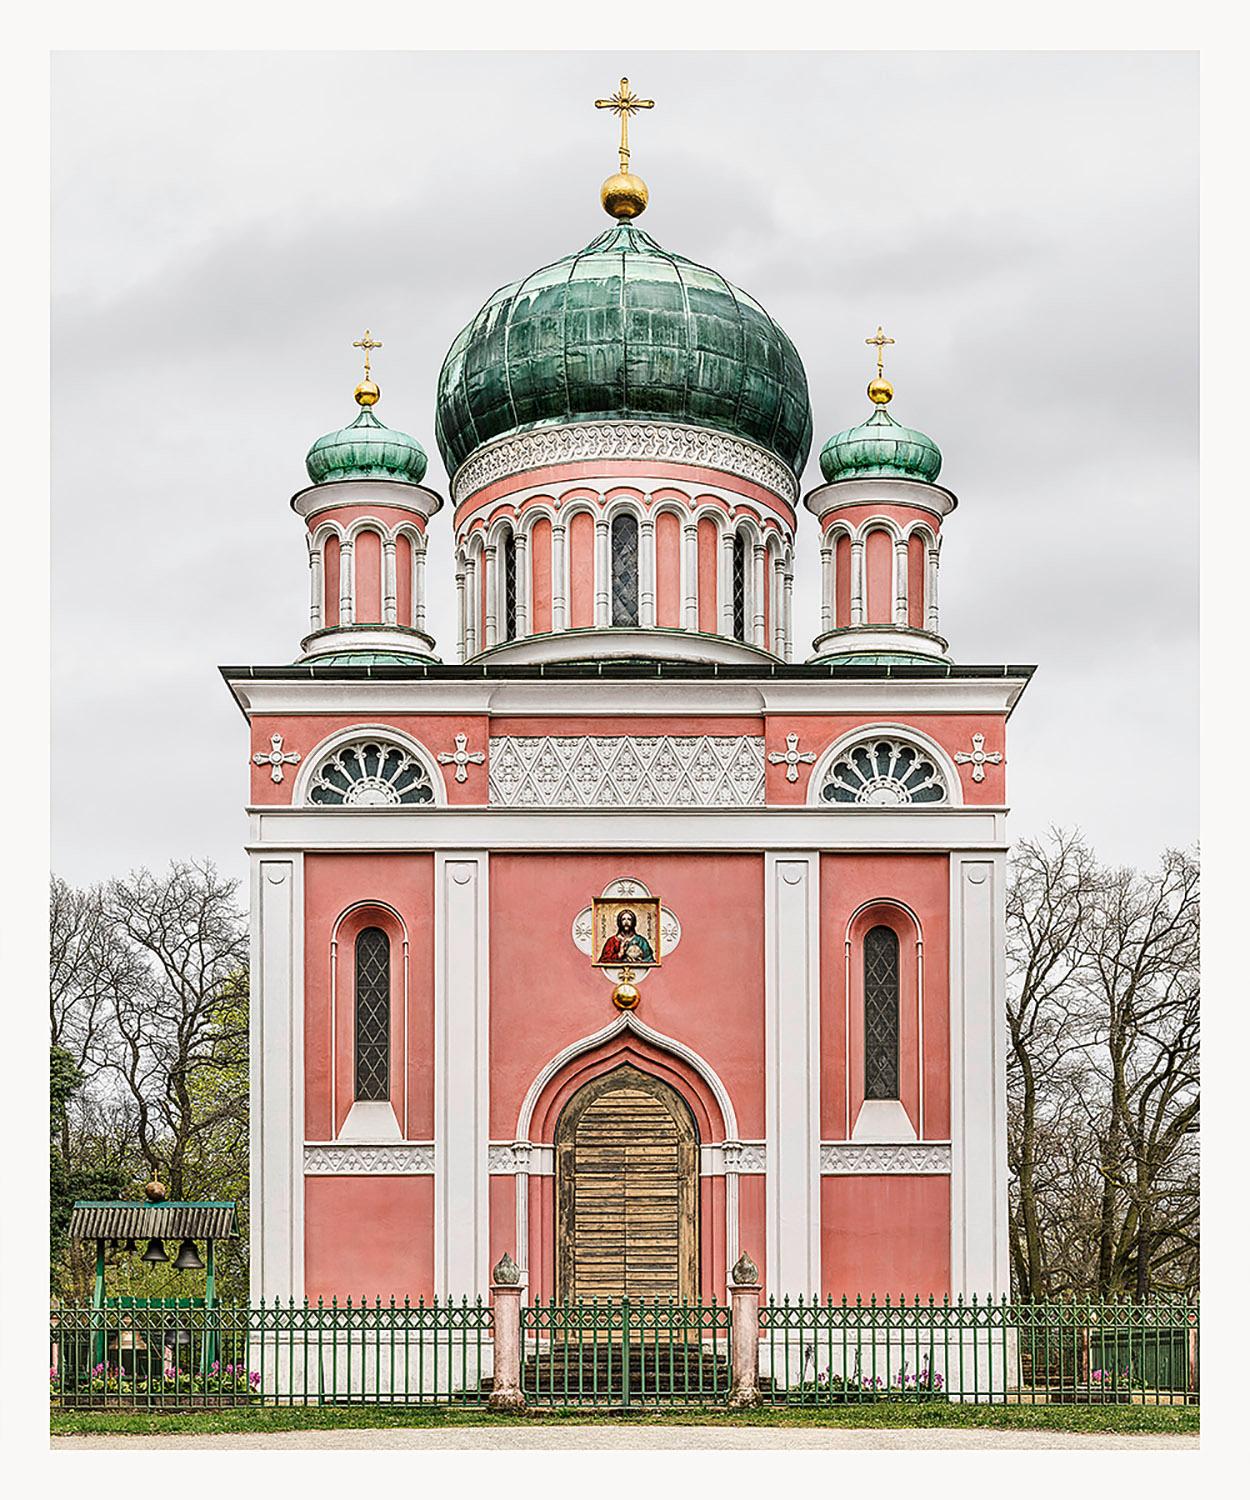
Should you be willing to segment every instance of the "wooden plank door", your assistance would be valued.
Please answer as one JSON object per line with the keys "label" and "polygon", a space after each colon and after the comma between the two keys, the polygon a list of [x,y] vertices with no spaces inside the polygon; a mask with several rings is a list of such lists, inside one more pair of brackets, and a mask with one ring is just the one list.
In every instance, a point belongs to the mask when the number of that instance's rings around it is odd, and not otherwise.
{"label": "wooden plank door", "polygon": [[627,1064],[583,1087],[565,1108],[556,1129],[557,1211],[557,1294],[563,1298],[693,1297],[697,1295],[697,1184],[698,1145],[690,1110],[671,1087]]}

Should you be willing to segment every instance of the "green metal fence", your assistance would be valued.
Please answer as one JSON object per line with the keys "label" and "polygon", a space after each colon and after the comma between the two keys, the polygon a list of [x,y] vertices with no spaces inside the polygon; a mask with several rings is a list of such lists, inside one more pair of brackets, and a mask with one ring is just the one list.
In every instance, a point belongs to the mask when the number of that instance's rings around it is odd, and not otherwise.
{"label": "green metal fence", "polygon": [[1184,1300],[1032,1302],[985,1299],[769,1299],[760,1306],[760,1383],[762,1400],[778,1404],[819,1405],[893,1400],[1089,1404],[1180,1404],[1198,1401],[1198,1303]]}
{"label": "green metal fence", "polygon": [[724,1405],[730,1393],[730,1309],[725,1303],[666,1299],[543,1301],[521,1308],[522,1360],[520,1386],[528,1404],[549,1407],[592,1406],[618,1408]]}
{"label": "green metal fence", "polygon": [[67,1406],[146,1408],[263,1405],[415,1404],[437,1402],[483,1404],[489,1396],[492,1352],[490,1307],[481,1298],[440,1301],[274,1302],[241,1307],[119,1298],[113,1305],[63,1307],[52,1312],[51,1394]]}

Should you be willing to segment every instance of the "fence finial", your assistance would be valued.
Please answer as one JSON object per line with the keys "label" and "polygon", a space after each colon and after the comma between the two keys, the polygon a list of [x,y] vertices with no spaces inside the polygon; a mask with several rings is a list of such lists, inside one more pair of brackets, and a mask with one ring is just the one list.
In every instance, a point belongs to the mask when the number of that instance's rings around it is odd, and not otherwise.
{"label": "fence finial", "polygon": [[505,1251],[493,1269],[492,1276],[495,1285],[511,1286],[519,1284],[520,1278],[520,1269],[511,1257],[509,1253]]}
{"label": "fence finial", "polygon": [[734,1266],[731,1274],[733,1283],[738,1286],[757,1285],[759,1281],[759,1274],[757,1266],[747,1253],[743,1251]]}

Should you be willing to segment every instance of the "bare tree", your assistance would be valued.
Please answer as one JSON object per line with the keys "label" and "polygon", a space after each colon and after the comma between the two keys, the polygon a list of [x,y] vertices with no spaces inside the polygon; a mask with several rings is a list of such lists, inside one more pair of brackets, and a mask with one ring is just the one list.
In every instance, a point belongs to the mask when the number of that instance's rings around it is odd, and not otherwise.
{"label": "bare tree", "polygon": [[171,1193],[178,1198],[185,1192],[189,1160],[200,1141],[228,1120],[246,1118],[246,1073],[236,1065],[246,1037],[246,1006],[238,1003],[246,993],[247,939],[235,896],[236,883],[222,878],[210,863],[173,862],[162,877],[143,870],[108,885],[102,903],[107,920],[143,963],[144,983],[116,996],[113,1018],[119,1038],[113,1065],[131,1097],[136,1142],[148,1170],[166,1172]]}

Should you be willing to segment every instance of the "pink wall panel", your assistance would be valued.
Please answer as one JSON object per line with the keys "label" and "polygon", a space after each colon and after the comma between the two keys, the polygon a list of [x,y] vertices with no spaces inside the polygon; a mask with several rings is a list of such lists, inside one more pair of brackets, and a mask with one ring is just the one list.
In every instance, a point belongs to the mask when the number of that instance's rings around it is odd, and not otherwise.
{"label": "pink wall panel", "polygon": [[719,632],[717,587],[718,559],[718,530],[715,522],[710,516],[699,519],[697,531],[698,547],[698,613],[699,631],[706,633],[715,633]]}
{"label": "pink wall panel", "polygon": [[908,580],[908,623],[912,628],[925,629],[925,598],[926,554],[925,542],[919,535],[913,535],[908,542],[907,576]]}
{"label": "pink wall panel", "polygon": [[594,622],[594,520],[587,512],[580,512],[572,518],[568,530],[570,541],[570,606],[569,623],[573,628],[590,627]]}
{"label": "pink wall panel", "polygon": [[340,580],[340,544],[337,537],[329,536],[324,547],[322,571],[324,595],[323,624],[327,629],[339,625]]}
{"label": "pink wall panel", "polygon": [[310,1300],[364,1296],[403,1299],[434,1295],[433,1176],[356,1176],[310,1176],[305,1178],[305,1291]]}
{"label": "pink wall panel", "polygon": [[893,540],[885,530],[877,529],[870,532],[865,541],[866,621],[871,624],[890,623],[893,618],[894,586],[893,579]]}
{"label": "pink wall panel", "polygon": [[530,534],[531,576],[530,628],[535,633],[549,632],[552,628],[552,529],[550,521],[541,516],[534,524]]}
{"label": "pink wall panel", "polygon": [[407,537],[401,536],[396,539],[395,552],[396,584],[396,619],[400,626],[410,627],[414,625],[412,581],[413,561],[411,544]]}
{"label": "pink wall panel", "polygon": [[836,1296],[942,1296],[950,1291],[950,1178],[943,1175],[917,1175],[849,1176],[825,1176],[821,1180],[821,1213],[822,1293]]}
{"label": "pink wall panel", "polygon": [[380,623],[382,619],[382,543],[378,532],[363,530],[355,537],[354,548],[355,588],[355,618],[357,623]]}
{"label": "pink wall panel", "polygon": [[659,626],[678,627],[681,623],[680,607],[681,571],[680,549],[681,545],[680,524],[677,516],[671,512],[663,512],[656,519],[655,532],[656,542],[656,619]]}
{"label": "pink wall panel", "polygon": [[851,553],[851,544],[848,537],[840,535],[835,544],[835,626],[839,628],[849,626],[851,621],[851,580],[850,575]]}

